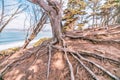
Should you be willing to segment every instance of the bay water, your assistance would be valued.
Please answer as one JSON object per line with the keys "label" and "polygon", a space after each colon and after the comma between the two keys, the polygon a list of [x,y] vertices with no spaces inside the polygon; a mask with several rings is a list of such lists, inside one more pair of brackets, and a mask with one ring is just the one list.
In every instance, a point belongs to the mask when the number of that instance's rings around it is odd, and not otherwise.
{"label": "bay water", "polygon": [[[12,29],[8,29],[4,30],[1,34],[0,32],[0,50],[3,50],[9,48],[21,46],[23,45],[28,33],[27,32],[26,30],[22,30]],[[41,31],[37,36],[31,43],[33,43],[40,39],[41,38],[48,37],[52,37],[52,34],[50,30],[46,30],[48,31]]]}

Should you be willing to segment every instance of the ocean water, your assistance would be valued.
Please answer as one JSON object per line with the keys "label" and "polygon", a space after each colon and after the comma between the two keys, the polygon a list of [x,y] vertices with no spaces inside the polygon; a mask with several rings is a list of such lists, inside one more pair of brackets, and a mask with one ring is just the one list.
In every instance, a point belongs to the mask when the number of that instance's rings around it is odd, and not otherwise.
{"label": "ocean water", "polygon": [[[26,38],[27,32],[28,31],[20,30],[12,30],[8,29],[10,30],[5,30],[1,33],[0,34],[0,50],[2,50],[13,47],[22,46],[23,45]],[[48,31],[41,31],[37,36],[31,43],[33,43],[40,39],[41,38],[47,37],[51,37],[52,35],[50,30],[46,30]]]}

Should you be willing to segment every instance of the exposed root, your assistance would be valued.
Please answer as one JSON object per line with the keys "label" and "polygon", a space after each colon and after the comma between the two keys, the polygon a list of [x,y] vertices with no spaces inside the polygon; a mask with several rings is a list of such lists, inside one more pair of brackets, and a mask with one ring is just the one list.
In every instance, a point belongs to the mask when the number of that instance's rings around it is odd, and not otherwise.
{"label": "exposed root", "polygon": [[66,70],[65,68],[63,72],[60,76],[60,80],[63,80],[68,73],[69,75],[69,71],[67,67]]}
{"label": "exposed root", "polygon": [[52,49],[50,44],[49,46],[49,54],[48,61],[47,74],[47,79],[45,80],[49,80],[50,67],[51,61],[51,53],[52,55],[51,51]]}
{"label": "exposed root", "polygon": [[[62,51],[65,53],[65,56],[69,67],[70,71],[71,80],[75,80],[74,71],[73,72],[73,67],[68,57],[67,52],[66,50]],[[64,39],[61,37],[62,43],[63,50],[64,48],[65,50],[67,46]]]}
{"label": "exposed root", "polygon": [[[120,65],[120,61],[113,59],[103,56],[99,55],[96,53],[91,53],[83,51],[79,51],[79,54],[83,56],[90,56],[96,58],[96,59],[105,60],[111,61],[115,64]],[[52,47],[59,50],[66,51],[72,53],[78,53],[76,51],[68,49],[64,49],[64,48],[57,46],[53,46],[52,44]]]}
{"label": "exposed root", "polygon": [[[81,55],[81,54],[78,54],[76,51],[70,50],[69,49],[65,49],[58,46],[51,46],[54,48],[64,51],[64,52],[74,53],[74,54],[77,54],[80,59],[79,59],[77,57],[73,56],[75,58],[84,66],[84,67],[91,74],[95,80],[98,80],[97,77],[95,77],[95,74],[91,70],[89,70],[89,68],[86,67],[82,62],[82,61],[79,60],[81,59],[88,62],[88,63],[90,63],[96,66],[97,68],[101,69],[103,71],[107,74],[112,78],[116,80],[120,80],[119,78],[101,66],[83,57],[82,57],[82,55],[86,55],[86,54],[83,54]],[[117,64],[119,64],[119,61],[114,60],[109,58],[105,58],[105,57],[99,56],[100,58],[104,58],[108,60],[115,61]],[[95,55],[95,54],[94,55]],[[97,55],[98,56],[98,55]],[[95,57],[95,56],[94,56]]]}
{"label": "exposed root", "polygon": [[[44,44],[44,42],[41,44],[41,46],[35,49],[35,51],[28,51],[25,55],[22,55],[20,57],[17,57],[17,58],[15,57],[14,59],[13,58],[12,59],[10,58],[11,56],[10,56],[6,59],[7,60],[0,64],[0,66],[6,65],[8,62],[10,63],[10,62],[13,62],[17,60],[21,60],[29,57],[29,56],[31,56],[32,54],[39,52],[39,48],[43,47],[47,43]],[[21,50],[18,53],[15,53],[15,54],[20,54],[21,53]],[[13,61],[13,60],[15,60]]]}
{"label": "exposed root", "polygon": [[65,55],[67,62],[69,66],[71,78],[71,80],[75,80],[73,69],[71,62],[70,63],[69,59],[67,55],[67,52],[65,50]]}
{"label": "exposed root", "polygon": [[[39,54],[39,51],[38,51],[35,56],[34,60],[29,64],[31,65],[28,65],[26,70],[25,69],[26,74],[28,72],[29,75],[29,72],[27,70],[30,66],[34,65],[38,58],[39,57],[40,57],[46,54],[47,53],[41,54]],[[27,80],[27,77],[30,75],[24,77],[26,77]],[[41,50],[44,51],[46,49]],[[19,61],[19,63],[20,63],[20,62]],[[17,63],[16,64],[17,66]]]}
{"label": "exposed root", "polygon": [[101,66],[87,59],[83,57],[79,54],[78,53],[76,54],[80,57],[79,58],[90,63],[94,65],[103,71],[107,74],[112,78],[116,80],[120,80],[120,78],[119,78],[107,70]]}
{"label": "exposed root", "polygon": [[120,28],[120,25],[116,25],[116,26],[110,29],[110,30],[114,30],[115,29]]}
{"label": "exposed root", "polygon": [[24,56],[25,55],[21,56],[21,58],[16,59],[11,62],[4,67],[0,72],[0,76],[3,76],[6,72],[9,68],[10,70],[10,66],[11,68],[13,64],[20,61],[30,57],[33,53],[28,54],[30,55]]}
{"label": "exposed root", "polygon": [[[38,52],[42,50],[39,50],[39,48],[34,51],[36,52],[32,52],[30,50],[27,54],[23,55],[20,57],[16,59],[15,59],[5,66],[0,72],[0,77],[2,77],[6,72],[8,70],[14,65],[14,63],[22,61],[27,58],[31,57],[33,54],[38,53],[40,53]],[[40,47],[41,48],[43,45],[40,46]],[[1,64],[0,66],[2,66]]]}
{"label": "exposed root", "polygon": [[[79,51],[79,54],[83,56],[90,56],[98,59],[102,59],[106,60],[111,61],[116,64],[119,65],[120,63],[120,61],[116,60],[103,56],[99,55],[96,53],[91,53],[83,51]],[[52,47],[59,50],[66,51],[72,53],[78,53],[76,51],[68,49],[65,49],[61,47],[52,45]]]}
{"label": "exposed root", "polygon": [[79,54],[83,56],[88,56],[101,60],[105,60],[110,61],[115,64],[118,65],[120,65],[120,61],[113,59],[103,56],[99,55],[96,53],[91,53],[83,51],[79,52]]}
{"label": "exposed root", "polygon": [[72,53],[71,53],[74,58],[77,59],[77,60],[83,67],[88,73],[89,71],[89,73],[93,78],[95,80],[99,80],[96,76],[85,64],[77,57]]}
{"label": "exposed root", "polygon": [[[14,54],[12,54],[8,56],[2,60],[0,62],[1,63],[9,58],[10,57]],[[3,64],[0,64],[0,65],[1,66]]]}
{"label": "exposed root", "polygon": [[[4,63],[2,64],[6,65],[0,72],[0,80],[2,80],[2,76],[13,68],[10,68],[17,65],[25,62],[23,60],[27,59],[25,58],[31,58],[29,59],[33,61],[28,63],[30,65],[28,65],[24,67],[27,68],[31,67],[34,63],[36,66],[35,62],[37,62],[38,58],[43,55],[48,53],[48,57],[47,70],[44,70],[46,71],[39,74],[42,75],[44,74],[44,77],[39,76],[39,79],[43,78],[47,80],[51,79],[52,74],[51,76],[50,74],[52,69],[51,65],[52,66],[51,62],[52,56],[52,51],[55,50],[55,51],[58,50],[63,52],[65,56],[64,56],[66,60],[68,66],[66,67],[67,69],[67,71],[63,72],[65,74],[60,75],[59,78],[60,79],[66,77],[70,78],[72,80],[78,79],[77,78],[79,74],[81,76],[80,70],[77,70],[80,68],[85,70],[83,72],[87,72],[91,80],[91,78],[95,80],[101,80],[101,77],[103,78],[107,76],[108,77],[114,80],[120,80],[117,73],[113,72],[112,71],[114,70],[110,70],[110,71],[104,68],[104,65],[102,66],[98,64],[97,65],[97,61],[93,62],[95,60],[101,60],[99,61],[106,60],[108,63],[108,61],[110,62],[106,65],[110,65],[110,67],[114,67],[113,66],[118,68],[120,61],[116,60],[118,59],[113,59],[100,55],[99,54],[83,50],[84,51],[77,49],[78,51],[73,50],[73,49],[74,48],[70,49],[71,47],[68,48],[68,46],[66,44],[67,41],[65,42],[64,38],[61,37],[61,42],[58,42],[55,38],[51,43],[50,40],[46,43],[44,43],[40,44],[45,46],[41,49],[40,48],[42,47],[35,48],[35,51],[28,52],[20,57],[19,57],[16,59],[10,60],[12,61],[8,63],[10,64]],[[83,36],[79,36],[67,35],[65,36],[72,39],[79,39],[88,41],[88,42],[86,43],[91,42],[94,44],[101,44],[99,43],[106,44],[114,44],[114,43],[120,46],[120,41],[114,40],[106,40],[94,39]],[[99,72],[105,73],[105,76],[101,76],[101,75],[102,74],[97,74],[95,73],[97,69],[101,71]],[[28,69],[25,70],[25,77],[27,78],[29,74]],[[75,61],[75,66],[74,64],[73,66],[74,62],[72,64],[72,60],[77,61],[76,63]],[[42,59],[40,64],[42,64],[44,63],[44,59],[42,62]],[[111,66],[112,65],[108,64],[112,62],[112,64],[116,64]],[[2,66],[4,65],[0,64],[0,68]],[[60,69],[60,73],[58,74],[61,74],[61,70]],[[47,51],[46,53],[44,52],[45,50]],[[72,58],[70,60],[70,55]],[[45,62],[46,60],[47,56],[46,58],[45,56]],[[45,63],[44,67],[46,65],[46,61]],[[96,67],[92,69],[91,67]],[[44,54],[39,54],[42,53]],[[76,68],[78,69],[73,69]],[[117,64],[118,66],[116,66]],[[108,68],[107,66],[106,68]],[[8,73],[7,75],[9,75]],[[33,55],[35,56],[32,56]],[[82,68],[81,67],[82,65]],[[56,69],[55,70],[56,72]],[[88,80],[88,77],[87,78]]]}
{"label": "exposed root", "polygon": [[68,37],[72,39],[80,39],[89,41],[93,43],[94,44],[98,44],[99,43],[103,44],[107,43],[108,44],[112,44],[116,43],[120,45],[120,41],[116,40],[102,40],[98,39],[100,40],[96,39],[93,39],[82,36],[78,36],[66,35],[66,37]]}
{"label": "exposed root", "polygon": [[48,46],[48,52],[49,54],[48,59],[47,72],[46,80],[49,80],[50,70],[51,61],[52,53],[52,49],[51,45],[53,45],[57,43],[58,42],[56,38],[53,40],[52,39],[52,43],[51,41],[47,46]]}

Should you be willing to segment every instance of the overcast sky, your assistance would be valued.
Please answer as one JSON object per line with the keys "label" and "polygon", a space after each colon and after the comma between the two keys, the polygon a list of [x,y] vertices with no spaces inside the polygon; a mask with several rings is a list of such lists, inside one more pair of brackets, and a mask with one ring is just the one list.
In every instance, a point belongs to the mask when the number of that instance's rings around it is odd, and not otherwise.
{"label": "overcast sky", "polygon": [[[29,18],[29,15],[28,15],[29,13],[27,11],[24,11],[16,16],[16,18],[13,19],[6,27],[6,29],[24,29],[24,21],[25,21],[25,19],[26,19],[25,25],[27,26],[25,28],[28,28],[29,27],[29,20],[30,18]],[[12,4],[16,4],[16,3],[20,2],[20,3],[23,3],[23,4],[28,5],[30,6],[31,4],[29,2],[25,0],[4,0],[5,1],[5,5],[12,5]],[[15,11],[18,5],[10,6],[9,7],[5,8],[5,13],[14,13],[15,10]],[[1,11],[1,6],[0,6],[0,11]],[[26,19],[26,16],[27,16],[27,19]],[[1,4],[0,4],[1,5]],[[25,7],[25,6],[24,7]]]}
{"label": "overcast sky", "polygon": [[[28,28],[30,24],[29,23],[29,18],[30,20],[29,13],[28,11],[30,10],[30,8],[26,10],[29,10],[27,11],[25,11],[21,13],[18,15],[17,16],[17,17],[10,22],[6,27],[6,29],[21,29]],[[33,6],[32,3],[31,3],[26,0],[3,0],[5,1],[5,5],[9,5],[18,3],[18,2],[31,6],[29,7]],[[8,8],[9,10],[11,7],[11,9],[16,7],[17,6],[13,6]],[[24,22],[26,18],[26,20],[25,25],[26,25],[24,28]],[[14,9],[15,10],[10,10],[13,12],[16,10]],[[7,9],[5,12],[9,12]],[[67,0],[64,1],[67,2]],[[26,17],[26,15],[27,16],[27,20]],[[0,8],[1,9],[1,6]],[[1,11],[2,10],[0,10],[0,11]]]}

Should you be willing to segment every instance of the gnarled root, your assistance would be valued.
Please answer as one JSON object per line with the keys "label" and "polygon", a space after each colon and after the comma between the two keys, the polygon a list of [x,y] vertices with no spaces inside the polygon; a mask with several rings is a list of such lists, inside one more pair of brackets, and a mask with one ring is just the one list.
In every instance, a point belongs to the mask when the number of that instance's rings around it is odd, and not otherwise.
{"label": "gnarled root", "polygon": [[[108,76],[110,76],[111,78],[115,80],[120,80],[120,78],[108,71],[108,70],[105,69],[105,68],[97,64],[95,62],[88,60],[88,59],[84,58],[84,55],[90,55],[89,53],[86,52],[86,54],[84,53],[83,55],[82,53],[78,53],[79,52],[73,51],[73,50],[70,50],[68,48],[66,49],[66,48],[63,48],[58,46],[53,46],[53,45],[52,46],[54,48],[61,50],[66,53],[65,55],[68,53],[70,53],[75,58],[93,78],[94,80],[100,80],[97,77],[94,72],[89,69],[89,67],[86,66],[82,61],[85,61],[97,67],[99,69],[102,70],[104,73],[106,73]],[[103,59],[109,60],[115,62],[116,64],[119,64],[120,62],[119,61],[113,60],[114,59],[106,58],[107,57],[100,56],[95,54],[91,54],[93,57],[96,57],[96,56],[100,58],[103,58]],[[69,68],[73,77],[73,70],[71,66],[73,65],[70,62],[69,60],[67,60],[70,68]],[[81,60],[83,60],[81,61]]]}

